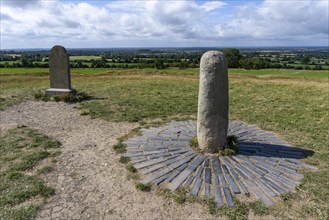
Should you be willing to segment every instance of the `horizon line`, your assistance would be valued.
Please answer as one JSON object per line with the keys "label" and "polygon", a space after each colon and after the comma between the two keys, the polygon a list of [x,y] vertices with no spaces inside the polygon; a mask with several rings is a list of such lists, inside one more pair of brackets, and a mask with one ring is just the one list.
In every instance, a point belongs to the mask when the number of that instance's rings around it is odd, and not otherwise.
{"label": "horizon line", "polygon": [[[184,49],[195,48],[199,49],[208,48],[321,48],[325,48],[329,49],[329,45],[325,45],[321,46],[186,46],[180,47],[176,46],[168,46],[142,47],[138,46],[124,47],[68,47],[62,46],[68,49],[72,50],[79,49],[177,49]],[[51,50],[52,47],[42,47],[38,48],[6,48],[4,49],[0,48],[0,51],[13,50]]]}

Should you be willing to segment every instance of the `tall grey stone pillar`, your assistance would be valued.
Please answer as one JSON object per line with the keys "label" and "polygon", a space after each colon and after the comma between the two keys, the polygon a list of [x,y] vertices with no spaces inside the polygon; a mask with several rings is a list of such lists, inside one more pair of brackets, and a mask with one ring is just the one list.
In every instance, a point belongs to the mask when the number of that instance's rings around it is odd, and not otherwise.
{"label": "tall grey stone pillar", "polygon": [[70,67],[69,56],[63,46],[56,45],[51,49],[51,53],[49,57],[49,61],[50,81],[50,86],[51,88],[46,90],[47,97],[48,96],[67,94],[75,91],[71,88],[71,84]]}
{"label": "tall grey stone pillar", "polygon": [[228,90],[228,80],[227,63],[225,55],[219,51],[209,51],[202,55],[200,66],[200,78],[198,102],[197,127],[197,137],[200,148],[206,152],[213,153],[217,152],[226,145],[228,124],[228,107],[229,103]]}

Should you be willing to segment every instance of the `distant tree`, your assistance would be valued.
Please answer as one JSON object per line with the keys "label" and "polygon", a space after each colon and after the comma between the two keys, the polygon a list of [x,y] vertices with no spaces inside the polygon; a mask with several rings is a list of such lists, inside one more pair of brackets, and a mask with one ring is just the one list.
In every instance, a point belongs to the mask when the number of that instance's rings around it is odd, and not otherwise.
{"label": "distant tree", "polygon": [[282,68],[287,68],[287,64],[285,63],[283,63],[282,66]]}
{"label": "distant tree", "polygon": [[235,48],[225,48],[227,49],[223,49],[225,50],[223,51],[227,59],[229,69],[230,68],[238,68],[239,66],[239,61],[242,57],[242,55],[241,55],[239,50]]}
{"label": "distant tree", "polygon": [[155,68],[158,69],[165,69],[166,67],[162,59],[157,58],[157,60],[156,58],[154,65],[155,63]]}
{"label": "distant tree", "polygon": [[322,66],[320,65],[314,65],[316,66],[312,69],[317,70],[322,70]]}
{"label": "distant tree", "polygon": [[301,58],[301,63],[306,65],[307,64],[310,62],[310,58],[306,56]]}
{"label": "distant tree", "polygon": [[188,68],[189,64],[187,61],[184,60],[180,62],[179,65],[179,69],[184,69]]}
{"label": "distant tree", "polygon": [[106,61],[102,60],[104,59],[100,59],[94,60],[93,58],[91,62],[91,67],[94,68],[106,68]]}
{"label": "distant tree", "polygon": [[21,59],[22,67],[33,67],[34,66],[32,61],[29,59],[24,57],[24,58]]}
{"label": "distant tree", "polygon": [[266,63],[263,59],[259,58],[255,58],[254,60],[253,58],[253,68],[256,69],[263,69],[267,67]]}
{"label": "distant tree", "polygon": [[253,67],[253,63],[251,58],[243,58],[239,60],[239,67],[241,67],[248,70],[248,69],[252,69]]}
{"label": "distant tree", "polygon": [[80,60],[78,60],[75,64],[75,68],[80,68],[84,67],[83,62]]}

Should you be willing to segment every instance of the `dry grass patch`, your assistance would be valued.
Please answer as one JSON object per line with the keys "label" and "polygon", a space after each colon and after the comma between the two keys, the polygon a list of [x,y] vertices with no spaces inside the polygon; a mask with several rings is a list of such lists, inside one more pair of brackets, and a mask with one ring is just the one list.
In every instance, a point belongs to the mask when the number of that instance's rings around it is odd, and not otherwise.
{"label": "dry grass patch", "polygon": [[35,130],[29,129],[23,126],[6,132],[0,136],[0,162],[1,166],[0,177],[0,219],[33,219],[36,215],[38,209],[45,201],[45,199],[54,194],[54,190],[44,184],[39,175],[52,171],[53,167],[53,163],[41,163],[44,159],[57,155],[58,149],[60,147],[60,143],[36,132]]}

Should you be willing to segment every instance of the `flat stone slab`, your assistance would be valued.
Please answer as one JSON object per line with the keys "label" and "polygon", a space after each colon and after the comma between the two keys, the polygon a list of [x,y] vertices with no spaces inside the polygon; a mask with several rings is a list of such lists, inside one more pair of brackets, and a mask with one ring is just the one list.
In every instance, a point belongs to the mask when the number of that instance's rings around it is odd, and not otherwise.
{"label": "flat stone slab", "polygon": [[241,197],[254,196],[268,206],[274,205],[276,198],[281,194],[294,191],[304,176],[298,170],[303,169],[317,170],[316,167],[305,164],[301,159],[307,157],[307,150],[292,146],[273,133],[264,131],[257,127],[238,121],[229,122],[228,135],[236,136],[239,148],[238,154],[231,156],[219,156],[213,155],[207,156],[193,150],[189,145],[189,140],[196,135],[196,122],[191,121],[173,121],[158,128],[143,129],[141,136],[131,138],[123,142],[127,147],[127,156],[131,158],[134,165],[142,176],[142,183],[152,183],[175,191],[179,186],[189,187],[191,195],[196,196],[213,197],[219,206],[227,205],[229,207],[235,207],[233,197],[237,194]]}

